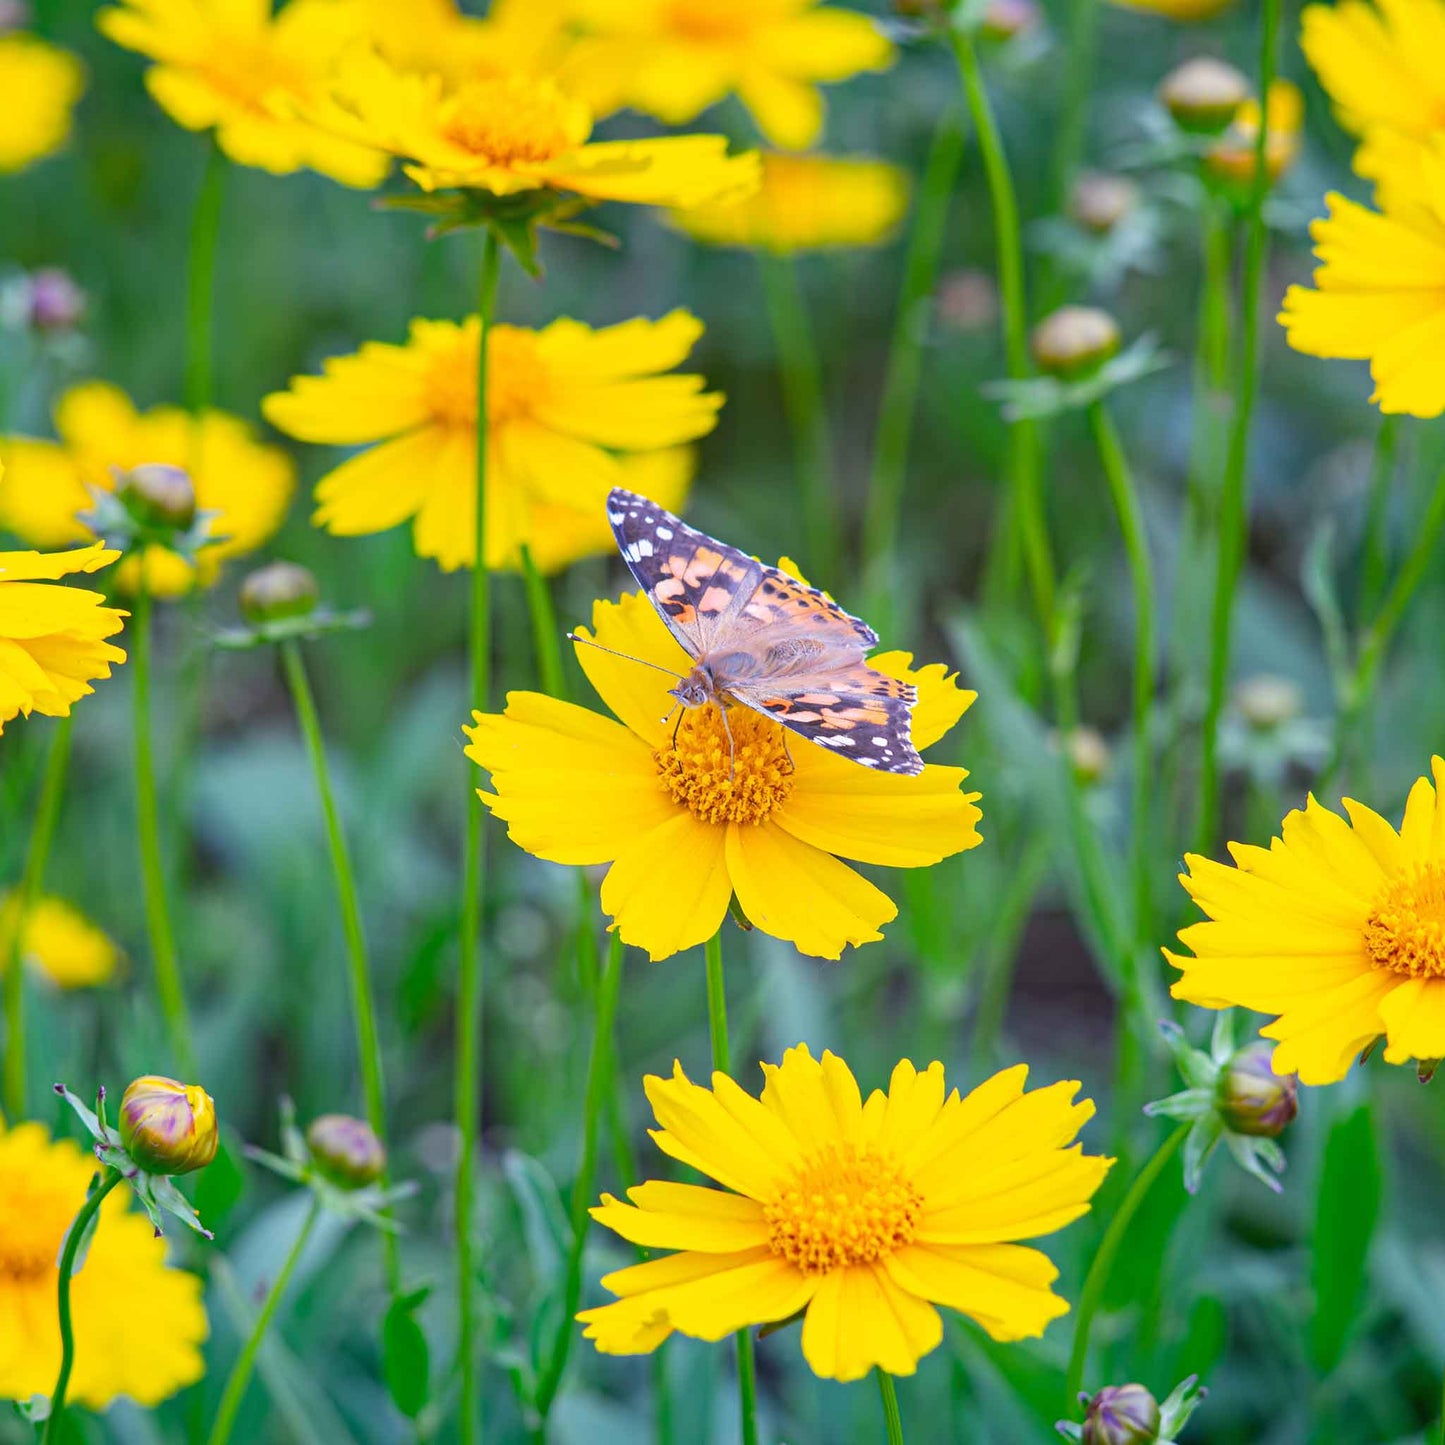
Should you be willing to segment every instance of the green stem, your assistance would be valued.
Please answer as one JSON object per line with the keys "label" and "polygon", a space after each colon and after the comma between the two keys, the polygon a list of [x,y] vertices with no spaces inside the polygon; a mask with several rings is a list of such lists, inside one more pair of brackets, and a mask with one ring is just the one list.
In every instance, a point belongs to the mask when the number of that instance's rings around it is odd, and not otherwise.
{"label": "green stem", "polygon": [[213,324],[216,251],[228,164],[221,150],[211,140],[192,215],[187,280],[185,395],[187,409],[194,416],[202,413],[212,405],[213,377]]}
{"label": "green stem", "polygon": [[537,1389],[537,1410],[545,1421],[563,1378],[575,1328],[574,1318],[580,1302],[583,1259],[593,1197],[600,1129],[612,1077],[613,1033],[622,972],[623,948],[620,937],[613,933],[597,991],[592,1042],[585,1093],[582,1156],[574,1185],[571,1206],[572,1239],[566,1262],[563,1315],[549,1361]]}
{"label": "green stem", "polygon": [[157,989],[173,1055],[185,1078],[195,1077],[195,1058],[168,902],[160,837],[152,731],[152,601],[142,565],[138,588],[133,602],[131,659],[134,717],[134,759],[137,801],[137,828],[147,923],[154,961]]}
{"label": "green stem", "polygon": [[[705,958],[709,1027],[713,1070],[731,1075],[730,1050],[723,968],[721,932],[706,941]],[[756,1371],[753,1341],[749,1329],[743,1328],[736,1336],[738,1382],[740,1398],[743,1445],[758,1445],[756,1413]]]}
{"label": "green stem", "polygon": [[[460,1138],[455,1186],[457,1230],[456,1271],[459,1323],[460,1383],[460,1438],[464,1445],[474,1445],[480,1430],[475,1304],[475,1273],[472,1218],[480,1116],[483,978],[480,932],[485,863],[483,809],[478,789],[480,770],[474,769],[468,793],[465,833],[457,1003],[454,1106]],[[486,525],[488,345],[500,271],[500,248],[490,228],[484,234],[479,290],[478,318],[476,482],[470,630],[470,693],[473,709],[486,710],[490,688],[491,617]]]}
{"label": "green stem", "polygon": [[1102,401],[1095,401],[1088,409],[1089,422],[1103,467],[1125,547],[1134,595],[1135,633],[1132,723],[1134,734],[1131,859],[1135,913],[1135,941],[1141,950],[1149,944],[1152,934],[1151,867],[1153,860],[1151,808],[1153,769],[1151,734],[1156,639],[1153,574],[1146,527],[1137,489],[1114,424]]}
{"label": "green stem", "polygon": [[964,149],[964,129],[961,118],[950,106],[940,118],[928,154],[905,256],[902,286],[890,344],[874,448],[864,528],[865,570],[870,596],[870,618],[886,637],[894,608],[894,567],[907,462],[922,367],[923,346],[927,337],[947,221]]}
{"label": "green stem", "polygon": [[49,1445],[58,1437],[58,1423],[64,1413],[66,1397],[74,1362],[75,1349],[71,1310],[71,1286],[77,1252],[104,1200],[114,1188],[122,1182],[122,1173],[108,1166],[105,1176],[91,1191],[67,1233],[59,1263],[57,1293],[59,1330],[61,1342],[61,1362],[42,1436],[42,1445]]}
{"label": "green stem", "polygon": [[[358,1061],[361,1074],[368,1124],[381,1142],[387,1139],[384,1073],[368,953],[352,860],[337,808],[320,721],[299,640],[289,639],[280,643],[282,661],[313,770],[328,841],[346,945]],[[400,1288],[399,1250],[394,1230],[382,1230],[389,1290],[394,1299]]]}
{"label": "green stem", "polygon": [[549,582],[538,570],[529,547],[524,542],[520,549],[520,562],[533,629],[539,677],[544,692],[557,699],[566,699],[567,693],[557,618]]}
{"label": "green stem", "polygon": [[1153,1185],[1182,1144],[1191,1126],[1185,1122],[1174,1130],[1159,1147],[1137,1176],[1112,1219],[1091,1264],[1080,1295],[1065,1387],[1066,1407],[1071,1414],[1075,1411],[1086,1367],[1090,1333],[1094,1317],[1102,1300],[1117,1253],[1137,1212]]}
{"label": "green stem", "polygon": [[[1030,374],[1028,343],[1029,316],[1025,289],[1022,238],[1015,189],[1003,145],[983,81],[972,37],[963,27],[950,29],[950,37],[985,168],[993,211],[1007,368],[1010,379],[1022,380]],[[1055,599],[1054,565],[1041,494],[1039,441],[1035,421],[1025,418],[1009,423],[1009,469],[1010,505],[999,513],[1020,531],[1025,562],[1035,603],[1047,640],[1052,634]],[[1006,538],[994,542],[1003,557],[1012,543]]]}
{"label": "green stem", "polygon": [[1374,615],[1384,589],[1388,570],[1388,544],[1390,500],[1394,478],[1398,436],[1398,416],[1384,415],[1381,420],[1377,435],[1370,481],[1361,589],[1358,614],[1362,622],[1368,622]]}
{"label": "green stem", "polygon": [[313,1196],[303,1223],[281,1268],[267,1294],[244,1346],[229,1375],[208,1440],[208,1445],[227,1445],[252,1374],[257,1355],[321,1211],[320,1198]]}
{"label": "green stem", "polygon": [[892,1376],[880,1368],[875,1369],[885,1418],[888,1445],[904,1445],[904,1436],[900,1409]]}
{"label": "green stem", "polygon": [[826,579],[837,577],[839,552],[838,508],[835,497],[835,470],[820,356],[795,260],[761,250],[759,256],[765,297],[779,361],[784,401],[793,440],[798,484],[806,531],[808,569],[815,578]]}
{"label": "green stem", "polygon": [[1067,208],[1071,184],[1085,150],[1089,101],[1092,91],[1097,55],[1099,5],[1096,0],[1070,0],[1064,96],[1055,137],[1052,174],[1055,212],[1063,212]]}
{"label": "green stem", "polygon": [[1214,848],[1220,813],[1218,737],[1229,672],[1233,604],[1244,559],[1248,532],[1248,466],[1251,425],[1258,389],[1260,300],[1269,240],[1263,211],[1271,180],[1267,163],[1268,127],[1268,96],[1275,76],[1277,39],[1282,0],[1262,0],[1258,88],[1260,119],[1255,143],[1253,180],[1245,222],[1246,238],[1242,282],[1240,349],[1230,434],[1220,501],[1215,587],[1211,612],[1208,686],[1203,724],[1196,851],[1207,856]]}
{"label": "green stem", "polygon": [[4,1114],[13,1126],[26,1116],[26,1049],[24,973],[24,945],[27,922],[39,898],[64,795],[73,735],[73,714],[59,719],[50,748],[20,886],[9,912],[8,954],[0,963],[4,970],[5,1057],[4,1064]]}

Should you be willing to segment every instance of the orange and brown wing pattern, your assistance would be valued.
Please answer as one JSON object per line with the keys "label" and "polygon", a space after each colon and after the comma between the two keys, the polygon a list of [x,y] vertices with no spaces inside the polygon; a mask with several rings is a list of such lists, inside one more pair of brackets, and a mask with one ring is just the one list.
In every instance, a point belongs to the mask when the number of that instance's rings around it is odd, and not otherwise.
{"label": "orange and brown wing pattern", "polygon": [[861,662],[825,673],[768,682],[765,678],[734,685],[728,691],[738,701],[770,717],[797,734],[848,759],[880,771],[916,776],[925,767],[911,740],[911,712],[917,697],[913,686],[879,672]]}
{"label": "orange and brown wing pattern", "polygon": [[737,635],[746,635],[760,627],[780,627],[792,632],[815,632],[824,637],[831,636],[841,644],[857,646],[863,652],[877,645],[878,637],[868,625],[839,606],[831,597],[776,568],[761,566],[761,577],[755,592],[742,609],[734,624]]}
{"label": "orange and brown wing pattern", "polygon": [[677,517],[638,494],[615,488],[608,497],[608,519],[625,563],[678,640],[697,659],[710,652],[753,597],[766,570],[755,559],[686,525]]}

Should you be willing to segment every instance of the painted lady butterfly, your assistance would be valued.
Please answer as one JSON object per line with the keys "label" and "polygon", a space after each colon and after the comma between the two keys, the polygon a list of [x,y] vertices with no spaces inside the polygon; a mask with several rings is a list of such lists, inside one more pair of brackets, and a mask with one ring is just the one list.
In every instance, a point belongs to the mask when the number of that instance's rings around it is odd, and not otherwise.
{"label": "painted lady butterfly", "polygon": [[608,518],[625,562],[695,666],[669,693],[684,707],[720,706],[737,703],[761,713],[808,740],[875,770],[908,775],[919,774],[924,765],[909,735],[916,689],[869,666],[865,654],[879,642],[874,631],[823,593],[692,528],[644,497],[615,488],[608,497]]}

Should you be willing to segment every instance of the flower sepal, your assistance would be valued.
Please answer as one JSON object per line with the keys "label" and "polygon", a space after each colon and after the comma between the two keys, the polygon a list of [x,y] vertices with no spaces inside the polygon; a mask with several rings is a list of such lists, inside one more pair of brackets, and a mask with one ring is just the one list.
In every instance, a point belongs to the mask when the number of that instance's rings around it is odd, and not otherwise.
{"label": "flower sepal", "polygon": [[119,1130],[109,1124],[106,1115],[106,1092],[103,1085],[97,1090],[96,1110],[92,1110],[65,1085],[56,1083],[54,1091],[69,1104],[93,1140],[92,1152],[103,1167],[115,1169],[124,1179],[140,1203],[158,1236],[163,1234],[164,1215],[170,1214],[209,1241],[215,1236],[201,1224],[197,1211],[165,1173],[157,1173],[143,1166],[126,1146]]}
{"label": "flower sepal", "polygon": [[1036,376],[1021,380],[1001,380],[985,384],[981,389],[985,395],[1000,402],[1005,419],[1011,422],[1027,419],[1040,419],[1084,409],[1121,387],[1173,365],[1173,356],[1159,347],[1154,337],[1146,334],[1124,350],[1109,358],[1096,370],[1078,378]]}
{"label": "flower sepal", "polygon": [[87,511],[77,514],[76,519],[109,547],[125,554],[142,553],[150,547],[158,547],[175,553],[194,568],[201,549],[229,539],[213,531],[213,524],[220,512],[193,508],[185,513],[147,506],[137,499],[127,504],[124,493],[129,474],[113,468],[116,486],[114,493],[95,486],[88,487],[93,503]]}
{"label": "flower sepal", "polygon": [[1162,1403],[1156,1401],[1144,1386],[1137,1384],[1105,1387],[1092,1396],[1084,1393],[1078,1398],[1085,1417],[1083,1423],[1058,1421],[1055,1428],[1063,1438],[1085,1445],[1178,1445],[1178,1439],[1194,1413],[1207,1397],[1208,1389],[1198,1385],[1198,1375],[1190,1375],[1176,1387]]}
{"label": "flower sepal", "polygon": [[218,650],[240,652],[290,641],[309,641],[339,633],[366,630],[373,621],[371,611],[364,609],[340,612],[324,607],[320,607],[306,615],[252,623],[235,628],[214,631],[209,641]]}

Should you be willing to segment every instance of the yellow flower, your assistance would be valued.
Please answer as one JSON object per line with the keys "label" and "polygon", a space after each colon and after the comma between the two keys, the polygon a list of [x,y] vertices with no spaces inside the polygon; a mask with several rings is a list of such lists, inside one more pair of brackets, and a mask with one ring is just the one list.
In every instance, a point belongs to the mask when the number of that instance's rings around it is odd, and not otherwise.
{"label": "yellow flower", "polygon": [[1338,5],[1307,5],[1302,14],[1301,45],[1320,82],[1333,101],[1341,123],[1364,138],[1353,163],[1360,176],[1385,186],[1400,167],[1416,163],[1435,135],[1445,126],[1445,74],[1440,61],[1445,52],[1445,5],[1439,0],[1389,0],[1378,8],[1361,0],[1346,0]]}
{"label": "yellow flower", "polygon": [[1316,253],[1321,263],[1314,276],[1314,289],[1294,285],[1287,291],[1279,318],[1293,348],[1312,356],[1369,360],[1375,390],[1371,398],[1384,412],[1436,418],[1445,410],[1445,211],[1445,140],[1444,136],[1408,164],[1389,185],[1381,188],[1384,211],[1376,212],[1334,193],[1326,197],[1330,215],[1311,224]]}
{"label": "yellow flower", "polygon": [[331,0],[292,0],[273,18],[269,0],[234,0],[228,4],[203,0],[124,0],[98,14],[97,25],[112,40],[157,62],[146,73],[146,84],[155,100],[180,126],[197,131],[214,128],[219,147],[234,162],[279,174],[310,168],[351,186],[372,186],[383,177],[387,162],[365,147],[321,133],[286,116],[281,108],[320,101],[336,58],[358,37],[357,17]]}
{"label": "yellow flower", "polygon": [[[1304,116],[1303,96],[1297,86],[1286,80],[1276,80],[1271,85],[1268,104],[1269,131],[1265,141],[1267,170],[1271,182],[1277,181],[1297,157],[1301,147]],[[1214,175],[1247,186],[1252,184],[1255,171],[1255,154],[1259,134],[1260,110],[1257,98],[1250,98],[1240,106],[1229,126],[1206,153],[1205,164]]]}
{"label": "yellow flower", "polygon": [[[57,987],[67,989],[94,986],[107,982],[115,973],[122,955],[113,941],[75,908],[56,897],[40,897],[29,911],[20,950],[21,961],[39,971]],[[16,892],[0,895],[0,973],[12,956],[20,900]]]}
{"label": "yellow flower", "polygon": [[735,92],[769,142],[788,149],[805,149],[818,141],[825,111],[818,85],[891,66],[895,50],[875,22],[864,15],[804,0],[587,0],[575,0],[574,13],[589,37],[578,43],[571,67],[600,111],[627,104],[672,125],[688,123],[709,107]]}
{"label": "yellow flower", "polygon": [[[578,658],[598,694],[620,721],[533,692],[511,692],[504,715],[476,715],[468,755],[491,774],[492,792],[482,796],[517,845],[544,859],[574,865],[610,864],[600,899],[623,939],[658,960],[705,941],[720,928],[733,894],[753,925],[811,955],[836,959],[845,946],[875,941],[897,911],[890,898],[839,859],[886,866],[923,867],[979,844],[977,794],[960,792],[966,770],[931,764],[915,777],[873,771],[799,738],[788,740],[781,725],[741,707],[729,709],[733,767],[721,716],[713,706],[686,710],[678,722],[674,747],[668,679],[645,662],[683,674],[692,665],[645,596],[628,593],[616,604],[599,600],[594,609],[595,640],[625,659],[579,643]],[[915,671],[908,653],[875,656],[871,665],[918,687],[912,738],[920,751],[942,739],[974,699],[938,663]]]}
{"label": "yellow flower", "polygon": [[[722,399],[697,374],[663,374],[681,363],[702,333],[701,322],[680,309],[655,322],[641,318],[598,330],[565,318],[536,331],[499,324],[488,334],[488,568],[517,566],[520,544],[530,545],[537,565],[551,571],[612,546],[603,503],[610,488],[656,482],[680,504],[691,474],[690,454],[677,446],[712,431]],[[289,390],[266,397],[263,413],[283,432],[309,442],[352,446],[380,442],[326,475],[317,486],[315,523],[338,535],[370,534],[413,520],[416,551],[450,570],[474,562],[478,322],[414,321],[405,346],[369,343],[357,353],[327,360],[322,377],[294,377]]]}
{"label": "yellow flower", "polygon": [[1039,1336],[1069,1305],[1049,1288],[1058,1272],[1045,1254],[1014,1242],[1053,1233],[1084,1214],[1113,1160],[1084,1154],[1072,1140],[1095,1111],[1091,1101],[1073,1102],[1079,1083],[1066,1081],[1026,1094],[1027,1065],[1003,1070],[964,1097],[946,1091],[943,1065],[935,1062],[920,1074],[906,1059],[894,1068],[887,1094],[876,1089],[865,1103],[845,1061],[826,1051],[819,1063],[802,1044],[785,1053],[781,1066],[762,1065],[767,1080],[759,1100],[717,1071],[710,1090],[690,1082],[677,1063],[671,1080],[649,1075],[644,1084],[660,1128],[651,1135],[663,1152],[725,1185],[725,1190],[653,1180],[628,1191],[629,1204],[607,1195],[592,1217],[635,1244],[678,1252],[609,1274],[602,1281],[620,1300],[578,1315],[600,1352],[618,1354],[650,1353],[674,1331],[713,1342],[744,1327],[788,1319],[804,1309],[801,1350],[816,1375],[846,1382],[875,1368],[907,1376],[943,1336],[937,1305],[967,1314],[1000,1342]]}
{"label": "yellow flower", "polygon": [[1112,0],[1118,7],[1151,13],[1181,23],[1196,23],[1210,20],[1222,13],[1233,4],[1235,0]]}
{"label": "yellow flower", "polygon": [[[82,1270],[74,1275],[71,1293],[76,1353],[69,1393],[70,1401],[98,1410],[124,1395],[143,1406],[154,1406],[204,1375],[201,1347],[209,1332],[198,1277],[166,1266],[166,1245],[143,1216],[127,1208],[128,1191],[114,1191],[101,1206],[98,1225]],[[60,1364],[60,1339],[55,1307],[58,1256],[68,1228],[82,1204],[96,1167],[93,1157],[69,1140],[51,1142],[40,1124],[24,1124],[0,1134],[0,1317],[9,1323],[0,1332],[0,1398],[22,1400],[51,1391]],[[138,1347],[137,1321],[144,1321],[144,1347]]]}
{"label": "yellow flower", "polygon": [[1276,1073],[1298,1073],[1303,1083],[1324,1084],[1343,1078],[1355,1056],[1383,1034],[1386,1061],[1436,1060],[1445,1055],[1445,795],[1445,759],[1431,760],[1435,786],[1421,777],[1410,791],[1400,832],[1367,806],[1345,799],[1349,823],[1311,798],[1303,811],[1292,811],[1268,849],[1231,843],[1234,868],[1196,856],[1185,857],[1189,872],[1180,879],[1210,920],[1185,929],[1178,937],[1196,956],[1165,955],[1182,973],[1172,995],[1207,1008],[1238,1006],[1279,1016],[1260,1033],[1279,1042],[1272,1060]]}
{"label": "yellow flower", "polygon": [[95,572],[119,556],[98,543],[88,548],[48,555],[35,552],[0,552],[0,727],[19,714],[30,715],[34,710],[51,717],[68,716],[73,703],[92,692],[91,681],[110,677],[111,664],[125,662],[126,653],[105,640],[121,631],[125,614],[105,607],[102,594],[75,588],[49,585],[70,574]]}
{"label": "yellow flower", "polygon": [[[221,411],[207,411],[198,426],[179,408],[159,407],[140,414],[122,391],[106,383],[88,382],[69,389],[56,404],[55,425],[60,442],[14,437],[0,439],[0,455],[8,470],[0,484],[0,525],[36,546],[51,547],[89,538],[91,534],[77,518],[93,504],[88,488],[113,489],[116,472],[152,462],[188,468],[194,449],[197,459],[194,481],[198,507],[215,514],[210,527],[219,540],[200,551],[198,573],[178,554],[152,547],[145,558],[148,589],[157,596],[172,597],[214,581],[225,559],[254,550],[279,530],[294,488],[294,467],[281,449],[259,443],[248,423]],[[118,580],[122,590],[133,590],[140,576],[137,558],[123,563]]]}
{"label": "yellow flower", "polygon": [[408,74],[391,66],[375,53],[354,53],[338,69],[330,102],[296,108],[326,133],[369,147],[379,155],[404,159],[404,173],[425,191],[463,187],[503,196],[545,190],[589,198],[673,206],[689,206],[750,191],[758,184],[756,155],[727,156],[727,139],[712,134],[589,144],[594,114],[584,102],[563,92],[553,80],[515,73],[471,79],[451,88],[442,76]]}
{"label": "yellow flower", "polygon": [[0,109],[0,174],[19,171],[59,150],[70,135],[73,108],[84,90],[85,72],[78,58],[27,33],[0,34],[0,96],[5,97]]}
{"label": "yellow flower", "polygon": [[904,216],[908,197],[907,172],[879,160],[763,153],[762,184],[757,194],[728,204],[713,204],[674,214],[674,222],[697,240],[713,245],[763,248],[782,254],[811,249],[877,245],[888,239]]}

